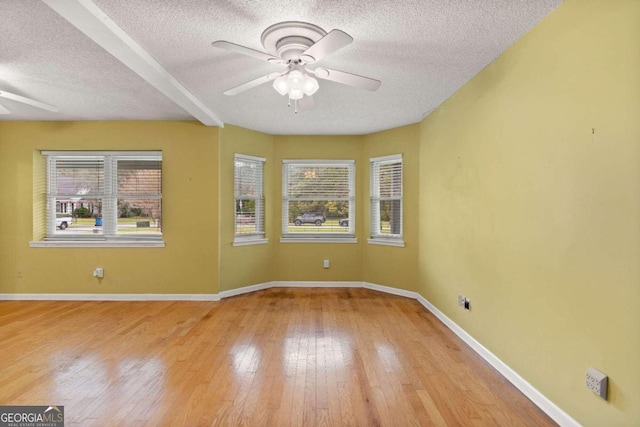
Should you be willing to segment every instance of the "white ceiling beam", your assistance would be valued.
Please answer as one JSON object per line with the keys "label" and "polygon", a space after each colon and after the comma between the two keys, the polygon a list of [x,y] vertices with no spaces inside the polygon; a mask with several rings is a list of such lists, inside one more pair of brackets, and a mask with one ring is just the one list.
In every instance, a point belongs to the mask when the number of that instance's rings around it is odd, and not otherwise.
{"label": "white ceiling beam", "polygon": [[223,127],[224,123],[210,110],[183,86],[146,51],[127,34],[99,8],[91,0],[41,0],[104,49],[144,79],[154,87],[197,119],[205,125]]}

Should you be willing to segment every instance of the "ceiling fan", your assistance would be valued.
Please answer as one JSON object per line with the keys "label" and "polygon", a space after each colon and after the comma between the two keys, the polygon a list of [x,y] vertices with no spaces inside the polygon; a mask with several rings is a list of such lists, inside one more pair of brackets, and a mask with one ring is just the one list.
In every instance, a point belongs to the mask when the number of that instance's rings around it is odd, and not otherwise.
{"label": "ceiling fan", "polygon": [[354,39],[342,30],[334,29],[328,33],[318,26],[309,23],[296,21],[287,21],[272,25],[262,32],[261,42],[267,53],[225,41],[216,41],[211,44],[215,47],[242,54],[275,64],[285,65],[287,69],[265,75],[225,91],[224,95],[235,95],[273,80],[273,88],[283,96],[288,95],[290,106],[293,99],[296,114],[299,100],[301,108],[306,109],[313,107],[313,94],[320,88],[315,77],[371,91],[377,90],[381,84],[379,80],[350,73],[322,67],[310,68],[308,66],[316,63],[330,54],[351,43]]}
{"label": "ceiling fan", "polygon": [[[29,98],[6,91],[0,90],[0,97],[12,100],[38,108],[53,112],[58,112],[57,108],[51,105]],[[10,111],[4,106],[0,105],[0,114],[10,114]]]}

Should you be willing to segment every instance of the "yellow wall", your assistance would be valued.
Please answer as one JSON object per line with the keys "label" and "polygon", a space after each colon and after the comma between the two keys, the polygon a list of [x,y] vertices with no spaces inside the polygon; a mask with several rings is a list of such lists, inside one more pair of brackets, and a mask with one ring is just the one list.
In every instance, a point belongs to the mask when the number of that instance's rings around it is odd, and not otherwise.
{"label": "yellow wall", "polygon": [[[218,293],[218,249],[217,245],[218,201],[218,131],[195,122],[2,122],[0,126],[0,234],[0,292],[7,293]],[[30,248],[28,244],[34,236],[34,219],[40,217],[34,210],[34,174],[39,150],[163,150],[163,217],[165,248]],[[105,277],[101,282],[92,276],[93,269],[99,266],[105,268]],[[35,200],[36,207],[43,204]]]}
{"label": "yellow wall", "polygon": [[[21,293],[213,293],[271,281],[310,281],[369,282],[413,290],[416,280],[417,181],[405,179],[406,248],[371,246],[366,243],[369,232],[369,158],[394,153],[405,154],[406,176],[417,174],[418,124],[367,136],[273,136],[228,125],[222,129],[205,127],[193,122],[3,122],[0,126],[0,194],[3,239],[0,243],[0,292]],[[44,228],[43,163],[39,150],[135,150],[158,149],[163,151],[163,216],[165,248],[29,248],[28,241],[42,237]],[[357,244],[280,243],[282,159],[352,159],[356,161],[356,226]],[[237,153],[267,158],[265,168],[266,226],[269,244],[233,247],[233,156]],[[90,273],[98,266],[105,268],[105,279],[99,282]],[[321,268],[324,258],[332,261],[329,269]],[[62,266],[54,277],[49,274],[51,267]]]}
{"label": "yellow wall", "polygon": [[[421,123],[420,175],[419,273],[420,293],[574,418],[586,426],[639,426],[640,422],[640,272],[640,54],[640,0],[568,0]],[[592,365],[610,376],[610,401],[603,401],[585,388],[585,372]],[[455,305],[458,292],[471,299],[473,310],[467,314]]]}
{"label": "yellow wall", "polygon": [[274,172],[277,168],[273,160],[273,136],[229,125],[225,125],[220,131],[220,164],[219,171],[220,193],[220,220],[219,225],[220,247],[220,290],[223,291],[273,281],[274,247],[279,237],[275,232],[271,221],[265,224],[266,237],[270,240],[268,244],[233,247],[234,235],[234,154],[242,154],[266,158],[264,174],[265,208],[265,218],[268,220],[274,217],[274,206],[277,202],[276,195],[274,191],[275,181],[280,178],[275,176]]}
{"label": "yellow wall", "polygon": [[392,247],[368,244],[364,245],[363,267],[363,281],[380,285],[395,287],[411,291],[417,291],[418,222],[419,214],[418,208],[419,188],[418,184],[419,166],[419,124],[414,124],[365,136],[366,146],[366,153],[361,170],[363,174],[364,187],[361,193],[364,207],[361,219],[365,231],[362,235],[363,243],[368,238],[370,231],[370,189],[370,173],[369,158],[398,154],[402,154],[403,162],[403,230],[405,247]]}

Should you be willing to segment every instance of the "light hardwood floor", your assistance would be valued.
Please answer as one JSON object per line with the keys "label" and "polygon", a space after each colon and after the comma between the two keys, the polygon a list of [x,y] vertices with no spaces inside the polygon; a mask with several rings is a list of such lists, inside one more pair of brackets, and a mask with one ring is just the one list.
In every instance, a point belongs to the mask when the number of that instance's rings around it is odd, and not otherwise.
{"label": "light hardwood floor", "polygon": [[367,426],[550,426],[553,422],[416,301],[364,289],[308,289],[276,288],[212,302],[0,302],[0,405],[64,405],[66,425],[169,426],[227,425],[268,426],[356,425]]}

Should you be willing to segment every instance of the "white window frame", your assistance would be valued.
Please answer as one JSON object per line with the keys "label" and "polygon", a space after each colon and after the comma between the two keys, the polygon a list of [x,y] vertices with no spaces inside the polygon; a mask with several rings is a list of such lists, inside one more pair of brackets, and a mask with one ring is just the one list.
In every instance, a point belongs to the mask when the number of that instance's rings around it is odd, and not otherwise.
{"label": "white window frame", "polygon": [[[264,170],[266,162],[265,158],[241,154],[234,154],[234,239],[233,246],[241,246],[261,244],[265,244],[269,241],[265,236],[265,210],[264,187]],[[260,165],[260,175],[258,180],[254,183],[257,191],[257,196],[253,197],[244,194],[240,194],[235,180],[236,172],[236,161],[250,162]],[[238,199],[251,199],[255,201],[256,219],[255,217],[256,226],[258,230],[254,233],[238,233],[238,213],[236,209]]]}
{"label": "white window frame", "polygon": [[[117,198],[124,196],[131,197],[133,196],[118,194],[117,165],[118,160],[151,160],[162,161],[162,151],[42,151],[41,154],[45,157],[47,168],[46,175],[47,189],[46,236],[44,240],[30,242],[30,247],[165,247],[162,234],[154,233],[137,233],[129,235],[117,234]],[[59,196],[50,178],[53,174],[54,160],[60,158],[83,158],[104,159],[104,189],[102,193],[91,196],[102,200],[102,234],[96,235],[85,234],[81,235],[61,235],[56,233],[56,198]],[[137,195],[132,197],[156,198],[162,200],[162,194],[153,194],[149,195]]]}
{"label": "white window frame", "polygon": [[[355,160],[345,160],[293,159],[283,159],[282,176],[282,236],[280,240],[281,243],[358,243],[355,234],[355,212],[356,208],[355,187]],[[348,200],[349,204],[349,230],[345,233],[288,233],[289,220],[288,216],[290,200],[307,200],[304,198],[291,198],[288,192],[289,166],[306,167],[320,167],[324,166],[329,167],[343,166],[348,170],[349,190]],[[322,200],[322,198],[314,197],[313,200]]]}
{"label": "white window frame", "polygon": [[[401,154],[370,158],[370,237],[367,242],[370,244],[404,247],[403,235],[404,219],[403,194],[404,168],[402,156]],[[379,232],[380,228],[380,202],[385,200],[400,202],[400,233],[396,234],[383,234]],[[381,197],[380,192],[380,177],[379,170],[380,166],[400,163],[401,179],[399,193],[391,197]]]}

